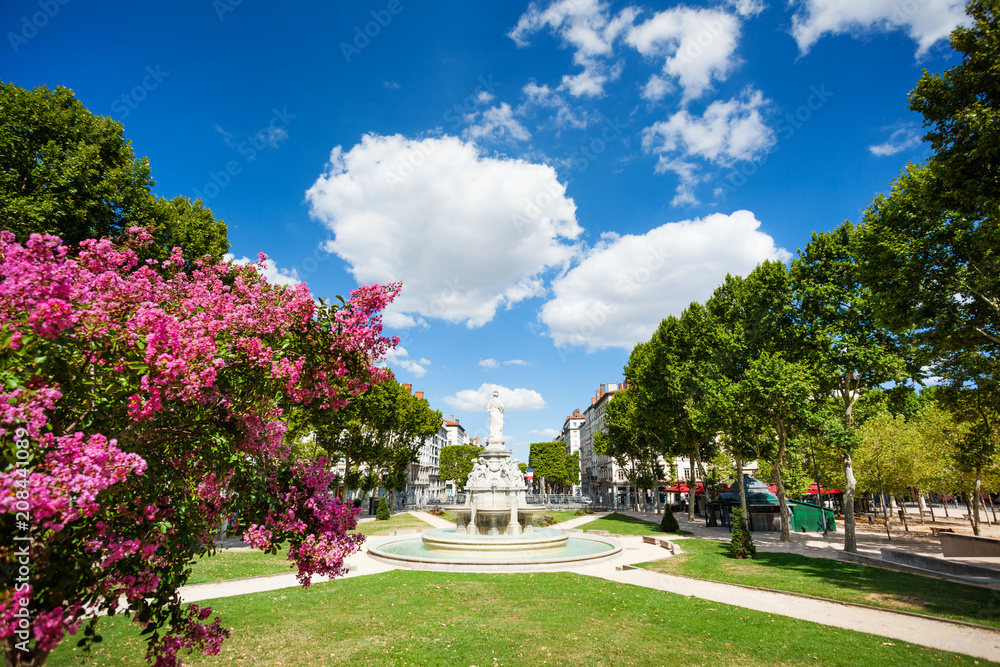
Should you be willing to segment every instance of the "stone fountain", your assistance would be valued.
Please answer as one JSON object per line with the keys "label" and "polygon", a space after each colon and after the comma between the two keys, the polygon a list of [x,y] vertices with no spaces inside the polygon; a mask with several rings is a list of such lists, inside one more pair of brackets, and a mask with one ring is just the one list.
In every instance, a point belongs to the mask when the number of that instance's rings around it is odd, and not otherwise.
{"label": "stone fountain", "polygon": [[619,554],[622,546],[613,539],[584,536],[570,538],[564,531],[551,528],[534,528],[532,520],[536,510],[528,509],[526,501],[526,486],[517,461],[504,446],[503,431],[504,407],[495,389],[487,407],[490,418],[490,434],[466,482],[466,500],[465,505],[445,508],[456,516],[456,528],[425,531],[420,537],[391,541],[369,549],[369,555],[378,560],[416,569],[480,571],[504,571],[564,568],[569,563],[586,562]]}

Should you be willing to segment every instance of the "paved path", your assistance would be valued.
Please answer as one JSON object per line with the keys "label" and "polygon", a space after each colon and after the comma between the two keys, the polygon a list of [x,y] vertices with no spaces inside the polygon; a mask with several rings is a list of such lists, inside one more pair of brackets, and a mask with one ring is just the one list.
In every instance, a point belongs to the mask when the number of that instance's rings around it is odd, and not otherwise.
{"label": "paved path", "polygon": [[[877,609],[859,607],[720,583],[672,576],[641,569],[620,569],[625,566],[669,557],[669,552],[661,547],[644,543],[640,537],[620,537],[624,549],[616,559],[565,569],[579,574],[713,601],[846,629],[869,633],[897,640],[992,660],[1000,660],[1000,632],[976,628]],[[293,573],[182,587],[181,600],[194,601],[288,588],[299,585]],[[835,542],[805,535],[789,544],[759,539],[765,533],[754,533],[758,550],[788,550],[812,556],[835,558]],[[346,578],[390,571],[391,566],[372,560],[365,551],[353,555],[347,560],[350,570]],[[722,539],[722,531],[715,529],[707,529],[695,522],[689,525],[685,517],[677,515],[681,527],[700,536]],[[607,514],[596,513],[558,524],[562,528],[578,527]],[[423,512],[410,512],[435,527],[449,527],[452,523]],[[367,545],[377,545],[393,536],[370,537]],[[628,514],[654,520],[656,515]],[[674,542],[683,548],[682,537]],[[317,576],[315,582],[327,580]]]}

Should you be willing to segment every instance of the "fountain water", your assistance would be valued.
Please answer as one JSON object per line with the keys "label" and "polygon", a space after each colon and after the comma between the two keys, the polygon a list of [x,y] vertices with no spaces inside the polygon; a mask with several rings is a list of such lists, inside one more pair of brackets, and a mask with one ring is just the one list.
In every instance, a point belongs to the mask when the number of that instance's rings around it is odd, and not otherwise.
{"label": "fountain water", "polygon": [[572,537],[560,530],[549,528],[535,528],[532,522],[536,510],[527,508],[525,483],[517,461],[505,447],[502,432],[504,408],[495,390],[487,408],[490,415],[490,435],[466,482],[467,499],[464,506],[447,508],[456,516],[456,528],[426,531],[419,537],[394,540],[369,549],[369,555],[376,559],[416,569],[436,569],[478,571],[549,569],[560,568],[572,563],[608,557],[620,553],[621,545],[611,538]]}

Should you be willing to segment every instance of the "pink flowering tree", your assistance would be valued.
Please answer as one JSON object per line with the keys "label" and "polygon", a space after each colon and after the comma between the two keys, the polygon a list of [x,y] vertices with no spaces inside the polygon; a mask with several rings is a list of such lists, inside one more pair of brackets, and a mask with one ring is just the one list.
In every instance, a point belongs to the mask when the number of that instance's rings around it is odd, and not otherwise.
{"label": "pink flowering tree", "polygon": [[335,498],[327,460],[292,461],[284,437],[283,410],[297,404],[339,408],[386,375],[375,364],[396,341],[381,336],[380,312],[398,292],[399,285],[360,287],[342,307],[317,306],[306,287],[274,287],[265,282],[256,267],[197,261],[187,271],[179,247],[167,261],[139,263],[137,253],[150,241],[148,232],[135,228],[122,246],[92,239],[69,249],[55,237],[35,235],[23,246],[8,232],[0,232],[0,439],[5,459],[0,465],[0,562],[8,574],[0,591],[0,632],[7,665],[40,665],[61,640],[82,630],[82,646],[97,642],[96,614],[126,613],[141,625],[148,640],[147,659],[157,665],[177,665],[185,652],[217,653],[227,633],[208,608],[180,604],[178,589],[186,582],[196,557],[212,552],[221,521],[239,515],[248,542],[271,552],[285,544],[305,586],[313,575],[342,575],[344,558],[358,549],[361,538],[348,532],[355,526],[356,510]]}

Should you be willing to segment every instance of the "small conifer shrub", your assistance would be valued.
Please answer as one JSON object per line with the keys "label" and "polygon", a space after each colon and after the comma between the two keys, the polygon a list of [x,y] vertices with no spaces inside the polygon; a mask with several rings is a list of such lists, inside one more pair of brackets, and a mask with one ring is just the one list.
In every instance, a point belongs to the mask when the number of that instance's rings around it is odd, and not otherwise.
{"label": "small conifer shrub", "polygon": [[730,545],[730,551],[731,557],[741,559],[749,558],[756,559],[756,549],[744,517],[742,508],[734,508],[731,513],[732,533]]}
{"label": "small conifer shrub", "polygon": [[669,506],[665,506],[660,525],[660,531],[667,533],[675,533],[679,531],[679,525]]}
{"label": "small conifer shrub", "polygon": [[385,497],[383,496],[379,501],[376,512],[376,520],[390,520],[390,511]]}

